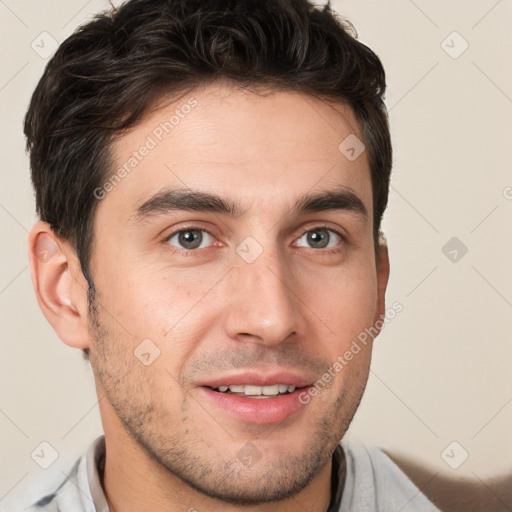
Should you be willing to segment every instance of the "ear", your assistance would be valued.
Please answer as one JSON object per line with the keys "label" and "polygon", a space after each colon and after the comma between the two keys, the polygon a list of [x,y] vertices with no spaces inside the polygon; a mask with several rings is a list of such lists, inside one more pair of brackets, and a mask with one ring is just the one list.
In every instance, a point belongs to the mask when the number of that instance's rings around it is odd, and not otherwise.
{"label": "ear", "polygon": [[28,239],[28,248],[31,276],[38,303],[44,315],[62,341],[71,347],[85,349],[89,348],[88,309],[87,296],[88,284],[84,277],[77,257],[70,244],[60,239],[46,222],[38,221],[31,229]]}
{"label": "ear", "polygon": [[379,326],[380,324],[379,331],[380,331],[386,311],[385,306],[385,295],[389,278],[390,271],[390,267],[388,249],[387,244],[383,241],[379,241],[379,248],[376,254],[377,285],[378,297],[376,316],[374,320],[374,325]]}

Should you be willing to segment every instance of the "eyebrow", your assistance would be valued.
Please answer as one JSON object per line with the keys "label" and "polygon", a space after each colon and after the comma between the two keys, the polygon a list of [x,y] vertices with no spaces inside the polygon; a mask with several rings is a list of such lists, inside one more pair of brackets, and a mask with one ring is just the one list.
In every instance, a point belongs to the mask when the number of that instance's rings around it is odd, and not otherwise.
{"label": "eyebrow", "polygon": [[178,210],[187,211],[209,212],[223,214],[235,217],[241,217],[245,212],[238,205],[233,202],[214,194],[188,190],[189,189],[168,189],[159,192],[143,203],[136,211],[133,217],[136,223],[140,223],[152,217]]}
{"label": "eyebrow", "polygon": [[[132,216],[136,224],[142,223],[154,217],[173,211],[190,211],[207,212],[226,215],[237,218],[243,216],[247,211],[233,201],[215,194],[195,191],[188,189],[169,189],[158,192],[140,205]],[[344,188],[333,191],[327,191],[314,194],[307,194],[298,199],[291,211],[297,215],[325,211],[345,211],[361,216],[367,220],[368,212],[362,200],[352,191]]]}
{"label": "eyebrow", "polygon": [[359,215],[367,219],[369,214],[363,202],[353,191],[346,189],[334,191],[328,191],[310,195],[306,195],[297,201],[294,208],[294,212],[298,215],[305,213],[310,213],[333,210],[345,211]]}

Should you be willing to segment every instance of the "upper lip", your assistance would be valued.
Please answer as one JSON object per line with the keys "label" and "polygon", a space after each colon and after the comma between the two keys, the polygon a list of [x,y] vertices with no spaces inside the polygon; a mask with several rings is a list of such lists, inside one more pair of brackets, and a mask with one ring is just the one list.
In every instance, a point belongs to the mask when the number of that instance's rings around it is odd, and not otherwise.
{"label": "upper lip", "polygon": [[240,371],[233,371],[223,375],[213,376],[197,384],[198,386],[203,387],[217,388],[220,386],[243,385],[264,386],[279,384],[294,386],[298,388],[307,386],[313,383],[316,378],[293,371],[284,369],[273,369],[271,372],[267,371],[248,370]]}

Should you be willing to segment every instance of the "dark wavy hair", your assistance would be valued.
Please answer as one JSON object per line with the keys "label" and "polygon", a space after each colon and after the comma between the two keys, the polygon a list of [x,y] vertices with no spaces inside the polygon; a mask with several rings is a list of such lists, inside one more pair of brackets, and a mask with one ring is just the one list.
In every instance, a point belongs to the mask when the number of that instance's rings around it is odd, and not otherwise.
{"label": "dark wavy hair", "polygon": [[387,113],[383,100],[385,89],[385,73],[380,61],[373,51],[359,41],[352,26],[333,11],[329,3],[318,8],[307,0],[131,0],[96,17],[79,28],[63,42],[47,65],[31,99],[24,125],[38,215],[51,226],[56,235],[70,243],[75,251],[90,288],[94,289],[89,267],[94,238],[93,221],[98,200],[93,193],[113,171],[109,148],[113,140],[131,127],[162,97],[184,94],[203,84],[219,79],[228,79],[244,87],[262,87],[272,90],[293,90],[350,105],[360,124],[370,163],[374,206],[373,230],[376,250],[379,246],[381,219],[387,204],[392,155]]}

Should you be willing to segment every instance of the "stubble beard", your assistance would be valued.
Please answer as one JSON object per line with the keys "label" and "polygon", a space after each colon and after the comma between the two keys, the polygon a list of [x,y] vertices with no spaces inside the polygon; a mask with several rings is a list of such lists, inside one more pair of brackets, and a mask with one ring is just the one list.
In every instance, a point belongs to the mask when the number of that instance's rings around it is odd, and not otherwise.
{"label": "stubble beard", "polygon": [[[270,454],[261,453],[261,459],[252,465],[244,465],[236,455],[237,449],[233,448],[232,457],[226,457],[226,439],[221,440],[218,446],[209,439],[203,439],[194,427],[195,421],[187,425],[182,423],[180,432],[168,432],[169,420],[176,419],[189,405],[185,401],[181,411],[167,411],[163,404],[155,402],[153,396],[162,396],[147,386],[149,373],[136,359],[130,351],[123,350],[122,337],[112,336],[110,326],[115,327],[114,321],[107,327],[100,314],[101,306],[97,300],[97,293],[94,289],[89,295],[89,328],[95,342],[94,350],[90,352],[91,365],[107,398],[128,434],[151,460],[169,473],[203,495],[232,504],[244,506],[281,501],[295,495],[305,488],[329,461],[336,447],[346,432],[360,403],[367,381],[367,375],[353,380],[361,383],[359,390],[343,389],[325,409],[322,417],[317,421],[300,454],[274,457]],[[211,422],[213,418],[205,412],[204,416],[205,422]],[[215,459],[210,455],[213,450],[220,456]],[[253,439],[253,444],[258,446],[258,439]],[[170,489],[169,496],[173,495],[174,490]]]}

